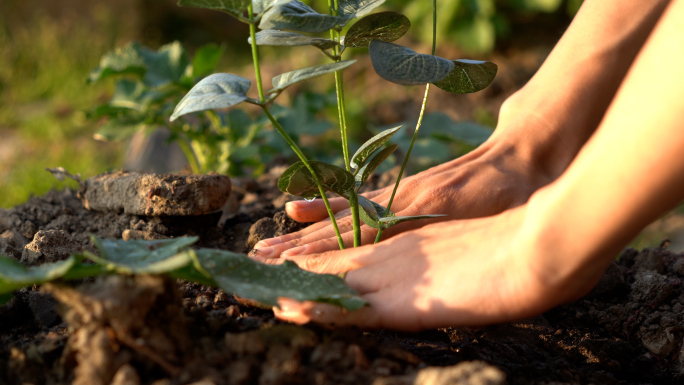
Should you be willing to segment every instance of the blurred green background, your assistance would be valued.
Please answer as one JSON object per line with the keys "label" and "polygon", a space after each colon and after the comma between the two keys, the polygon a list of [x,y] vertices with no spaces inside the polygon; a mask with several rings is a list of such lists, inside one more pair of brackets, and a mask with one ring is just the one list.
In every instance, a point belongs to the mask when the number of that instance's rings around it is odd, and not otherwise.
{"label": "blurred green background", "polygon": [[[175,40],[181,41],[191,52],[202,44],[218,42],[230,47],[220,67],[223,71],[246,72],[241,69],[250,62],[245,26],[218,12],[177,7],[174,0],[105,0],[96,2],[85,0],[65,0],[58,2],[35,0],[1,0],[0,5],[0,207],[10,207],[25,201],[30,194],[41,194],[51,188],[64,186],[45,171],[46,167],[62,167],[86,177],[121,166],[127,143],[106,143],[94,140],[95,123],[86,119],[85,111],[110,98],[114,85],[110,81],[87,86],[85,79],[90,70],[98,65],[100,57],[108,51],[134,40],[153,48]],[[529,41],[529,35],[552,27],[554,36],[559,36],[579,4],[576,0],[439,0],[440,20],[440,50],[489,57],[497,50],[503,54],[518,41]],[[429,44],[431,17],[431,1],[389,0],[384,8],[403,11],[413,20],[412,40],[414,44]],[[412,115],[383,117],[381,103],[386,101],[379,91],[374,101],[372,93],[349,103],[356,134],[361,140],[371,134],[364,128],[370,122],[365,117],[368,112],[381,118],[370,118],[371,123],[384,124],[400,118],[411,119]],[[481,109],[465,116],[492,126],[496,123],[496,106],[487,111]],[[405,103],[420,92],[403,91],[397,103]],[[281,58],[283,51],[266,50],[265,56]],[[315,7],[324,6],[327,1],[304,1]]]}
{"label": "blurred green background", "polygon": [[[128,143],[106,143],[92,139],[98,124],[87,119],[85,112],[111,98],[114,82],[103,82],[88,86],[84,80],[106,52],[135,40],[154,49],[178,39],[192,53],[201,45],[213,42],[229,47],[220,64],[221,71],[245,74],[251,72],[246,27],[217,12],[176,7],[176,0],[64,0],[57,2],[38,0],[1,0],[0,5],[0,208],[12,207],[25,201],[31,194],[40,195],[52,188],[75,187],[75,182],[59,182],[45,171],[46,167],[63,167],[86,178],[122,166]],[[444,57],[488,59],[500,65],[498,78],[486,91],[472,95],[439,95],[431,100],[427,110],[444,112],[452,118],[475,121],[493,129],[496,124],[498,109],[505,98],[526,82],[541,64],[580,6],[583,0],[439,0],[439,54]],[[399,87],[380,81],[362,69],[348,76],[350,92],[362,92],[363,99],[348,99],[356,143],[371,135],[369,128],[415,119],[423,92],[422,87]],[[406,44],[424,52],[429,50],[431,31],[431,1],[388,0],[383,8],[404,12],[414,22]],[[657,245],[664,237],[675,237],[675,247],[683,248],[684,242],[676,240],[684,225],[684,216],[679,209],[672,212],[652,225],[633,242],[633,246]],[[264,49],[264,62],[274,62],[272,68],[265,66],[264,72],[273,74],[305,66],[317,53],[298,51],[296,56],[279,49]],[[328,2],[323,0],[304,1],[320,9]],[[327,96],[330,88],[313,86],[313,90]],[[296,95],[285,96],[286,102],[299,103]],[[426,148],[426,155],[435,155],[434,149]]]}

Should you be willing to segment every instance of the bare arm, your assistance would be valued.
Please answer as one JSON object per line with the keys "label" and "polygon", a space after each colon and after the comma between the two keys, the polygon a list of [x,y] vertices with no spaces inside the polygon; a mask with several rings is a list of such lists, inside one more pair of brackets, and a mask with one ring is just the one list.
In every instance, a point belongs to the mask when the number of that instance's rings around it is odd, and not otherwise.
{"label": "bare arm", "polygon": [[[392,209],[397,215],[448,214],[443,220],[475,218],[493,215],[525,203],[535,190],[549,183],[561,174],[596,128],[631,64],[668,2],[664,0],[623,0],[619,1],[587,0],[571,25],[539,71],[526,86],[506,101],[501,109],[498,127],[490,140],[471,153],[402,181]],[[300,253],[315,253],[337,249],[337,243],[330,223],[324,221],[299,232],[263,241],[256,245],[262,257],[269,258]],[[308,202],[300,201],[287,204],[287,212],[293,218],[303,222],[320,221],[328,216],[321,201]],[[426,221],[403,223],[385,232],[385,238],[431,223]],[[377,202],[386,206],[392,189],[384,189],[366,195]],[[346,244],[351,245],[351,219],[338,220]],[[375,230],[362,225],[363,244],[371,243],[375,237]],[[342,211],[349,206],[342,198],[330,200],[335,212]]]}
{"label": "bare arm", "polygon": [[684,1],[671,3],[631,68],[597,130],[566,171],[553,183],[535,193],[526,204],[492,217],[430,225],[395,237],[379,244],[355,249],[290,258],[312,270],[332,273],[348,271],[347,282],[371,303],[370,307],[349,314],[327,306],[283,300],[279,317],[299,322],[309,321],[414,330],[449,325],[475,325],[507,321],[534,315],[563,302],[574,299],[588,292],[623,245],[652,220],[684,198],[684,80],[680,67],[684,57]]}

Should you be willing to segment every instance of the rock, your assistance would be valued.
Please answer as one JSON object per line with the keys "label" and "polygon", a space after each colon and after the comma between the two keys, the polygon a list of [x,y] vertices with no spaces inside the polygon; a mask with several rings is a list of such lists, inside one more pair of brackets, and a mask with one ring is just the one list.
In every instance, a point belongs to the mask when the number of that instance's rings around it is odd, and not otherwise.
{"label": "rock", "polygon": [[674,263],[672,267],[672,271],[681,276],[684,276],[684,258],[678,258]]}
{"label": "rock", "polygon": [[256,243],[264,239],[276,237],[295,232],[307,226],[304,224],[299,223],[289,218],[285,211],[280,211],[275,214],[273,218],[263,218],[259,220],[250,228],[249,235],[246,245],[248,249],[252,249]]}
{"label": "rock", "polygon": [[154,240],[165,239],[169,237],[151,231],[133,230],[127,229],[122,232],[122,239],[126,241],[131,240],[145,240],[149,241]]}
{"label": "rock", "polygon": [[5,255],[13,258],[17,260],[20,260],[23,250],[25,246],[28,242],[26,238],[18,231],[9,229],[0,234],[0,255]]}
{"label": "rock", "polygon": [[649,270],[638,272],[635,277],[635,280],[632,286],[632,291],[630,297],[632,301],[653,306],[657,306],[662,302],[673,292],[674,288],[666,276],[657,273]]}
{"label": "rock", "polygon": [[30,221],[24,221],[20,226],[20,231],[23,236],[27,239],[33,239],[35,235],[38,230],[38,228],[34,222]]}
{"label": "rock", "polygon": [[660,274],[664,273],[664,262],[661,253],[663,249],[659,248],[645,248],[639,253],[635,259],[633,270],[637,272],[642,271],[654,271]]}
{"label": "rock", "polygon": [[630,268],[634,265],[636,257],[639,255],[639,251],[633,248],[629,247],[623,250],[618,259],[621,265]]}
{"label": "rock", "polygon": [[506,383],[506,374],[498,368],[481,361],[473,361],[471,362],[462,362],[454,366],[444,367],[429,367],[421,370],[417,373],[412,375],[377,378],[372,385],[481,385],[497,385]]}
{"label": "rock", "polygon": [[641,333],[641,341],[645,348],[658,357],[664,358],[670,354],[678,344],[677,338],[673,332],[677,327],[669,327],[664,329],[660,328],[653,330],[647,330]]}
{"label": "rock", "polygon": [[259,220],[255,223],[251,227],[249,231],[249,237],[247,241],[247,248],[252,249],[255,244],[264,239],[271,238],[275,235],[277,229],[277,225],[274,219],[265,217]]}
{"label": "rock", "polygon": [[231,190],[231,180],[226,176],[216,174],[206,175],[183,175],[167,174],[163,175],[120,172],[115,172],[101,175],[91,178],[82,183],[78,195],[85,207],[91,210],[106,212],[111,211],[135,215],[158,216],[198,216],[218,212],[229,197]]}
{"label": "rock", "polygon": [[35,235],[32,242],[26,245],[21,256],[21,262],[27,265],[32,265],[63,260],[69,257],[70,255],[82,251],[82,244],[76,240],[63,230],[40,230]]}
{"label": "rock", "polygon": [[114,376],[110,385],[137,385],[141,383],[140,378],[135,368],[129,364],[125,364],[116,371]]}

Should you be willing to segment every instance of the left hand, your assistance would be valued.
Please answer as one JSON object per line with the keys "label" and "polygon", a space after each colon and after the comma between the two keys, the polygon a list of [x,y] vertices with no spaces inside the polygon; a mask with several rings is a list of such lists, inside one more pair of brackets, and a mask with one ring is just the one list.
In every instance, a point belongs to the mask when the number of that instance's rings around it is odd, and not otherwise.
{"label": "left hand", "polygon": [[[410,331],[439,327],[461,325],[474,326],[525,318],[537,314],[568,299],[586,293],[601,276],[601,269],[595,273],[596,279],[570,289],[561,285],[550,286],[549,282],[559,282],[547,276],[555,271],[564,271],[546,263],[536,264],[540,254],[535,248],[536,244],[524,226],[527,212],[527,205],[491,217],[439,223],[401,234],[375,245],[316,254],[282,257],[295,262],[304,269],[320,273],[337,274],[347,272],[346,281],[371,305],[355,312],[348,312],[333,306],[309,302],[301,303],[287,299],[280,299],[281,309],[274,309],[278,318],[298,323],[314,322],[338,326],[355,325],[364,328],[387,328]],[[283,260],[263,258],[265,263],[279,263]],[[538,266],[547,266],[549,271],[539,271]],[[563,257],[554,261],[565,261]]]}

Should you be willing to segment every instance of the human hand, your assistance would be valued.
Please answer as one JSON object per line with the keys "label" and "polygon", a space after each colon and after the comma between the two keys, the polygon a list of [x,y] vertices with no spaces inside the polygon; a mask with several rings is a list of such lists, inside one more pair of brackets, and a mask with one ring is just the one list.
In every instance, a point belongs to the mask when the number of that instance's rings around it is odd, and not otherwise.
{"label": "human hand", "polygon": [[[320,273],[338,274],[347,272],[345,281],[371,305],[355,312],[348,312],[334,306],[309,302],[301,303],[287,299],[279,299],[280,309],[274,309],[278,318],[298,323],[314,322],[337,326],[355,325],[364,328],[386,328],[411,331],[438,327],[464,325],[474,326],[520,319],[538,314],[553,306],[586,293],[597,281],[605,266],[593,265],[591,273],[565,256],[554,255],[553,263],[539,263],[549,259],[546,251],[540,248],[535,235],[538,231],[530,230],[527,205],[491,217],[432,224],[419,229],[403,233],[378,244],[349,249],[299,256],[284,256],[279,259],[262,259],[267,263],[279,263],[285,259],[293,261],[304,269]],[[556,275],[561,270],[566,278],[574,275],[558,265],[567,264],[584,270],[582,274],[586,279],[570,281]]]}
{"label": "human hand", "polygon": [[[406,222],[383,231],[384,239],[408,230],[439,221],[490,216],[523,204],[536,189],[548,183],[551,179],[532,165],[518,143],[493,138],[474,151],[460,158],[402,180],[391,209],[399,216],[409,216],[427,214],[446,214],[444,218]],[[258,242],[254,247],[259,257],[270,258],[283,257],[306,253],[318,253],[339,248],[337,238],[329,219],[325,220],[327,213],[322,200],[312,202],[298,201],[288,203],[286,207],[289,217],[301,222],[323,221],[298,232]],[[348,202],[341,198],[329,199],[346,246],[353,245],[352,224]],[[390,198],[393,186],[362,195],[386,207]],[[361,228],[362,245],[374,242],[377,230],[363,224]]]}

